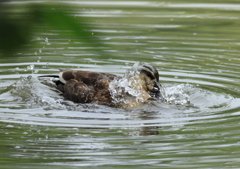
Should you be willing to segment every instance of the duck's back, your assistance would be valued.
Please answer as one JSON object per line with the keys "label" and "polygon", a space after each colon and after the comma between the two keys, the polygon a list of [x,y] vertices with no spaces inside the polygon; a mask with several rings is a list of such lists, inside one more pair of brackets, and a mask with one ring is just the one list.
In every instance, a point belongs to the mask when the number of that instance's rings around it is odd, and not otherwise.
{"label": "duck's back", "polygon": [[80,103],[87,103],[98,102],[98,104],[100,104],[111,105],[112,101],[112,99],[109,90],[109,84],[113,79],[118,77],[118,76],[111,74],[86,71],[72,70],[62,70],[60,73],[59,80],[55,82],[57,86],[58,89],[62,92],[63,92],[64,97],[75,102]]}

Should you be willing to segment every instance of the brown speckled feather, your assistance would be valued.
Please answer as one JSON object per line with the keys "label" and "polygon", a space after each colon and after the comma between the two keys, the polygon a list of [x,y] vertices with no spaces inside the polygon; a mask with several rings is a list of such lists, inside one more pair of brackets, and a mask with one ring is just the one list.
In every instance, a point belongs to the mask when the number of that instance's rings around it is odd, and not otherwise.
{"label": "brown speckled feather", "polygon": [[64,97],[75,102],[80,103],[85,103],[98,102],[98,104],[102,104],[111,106],[112,99],[109,90],[108,91],[109,84],[114,78],[119,76],[111,74],[86,71],[67,70],[63,70],[60,74],[60,81],[54,83],[58,84],[57,85],[57,88],[62,92],[63,92]]}

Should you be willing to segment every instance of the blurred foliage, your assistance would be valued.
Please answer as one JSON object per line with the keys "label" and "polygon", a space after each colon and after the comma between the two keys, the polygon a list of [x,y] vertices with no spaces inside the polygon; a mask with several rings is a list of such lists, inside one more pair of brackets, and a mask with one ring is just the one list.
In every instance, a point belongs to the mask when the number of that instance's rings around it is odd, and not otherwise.
{"label": "blurred foliage", "polygon": [[17,50],[27,46],[30,41],[35,30],[35,27],[41,25],[45,25],[49,26],[53,29],[70,31],[72,35],[77,37],[81,39],[82,41],[90,43],[94,47],[99,45],[92,35],[88,30],[92,29],[87,25],[83,18],[78,18],[77,23],[75,17],[71,16],[66,13],[68,7],[59,5],[38,3],[31,4],[25,5],[23,9],[17,11],[12,9],[8,3],[4,2],[0,2],[0,56],[7,56],[12,55],[17,52]]}

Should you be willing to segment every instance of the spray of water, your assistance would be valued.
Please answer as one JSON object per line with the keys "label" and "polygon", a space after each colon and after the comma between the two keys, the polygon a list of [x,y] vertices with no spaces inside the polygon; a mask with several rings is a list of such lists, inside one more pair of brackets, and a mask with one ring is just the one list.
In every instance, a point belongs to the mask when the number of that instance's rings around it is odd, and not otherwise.
{"label": "spray of water", "polygon": [[124,74],[123,78],[116,78],[110,83],[109,88],[111,95],[115,104],[127,104],[133,102],[133,101],[138,102],[140,103],[145,101],[145,94],[141,91],[143,90],[141,85],[139,85],[141,82],[139,78],[138,78],[140,73],[138,69],[138,68],[144,64],[144,63],[139,62],[134,64],[131,69],[130,69]]}

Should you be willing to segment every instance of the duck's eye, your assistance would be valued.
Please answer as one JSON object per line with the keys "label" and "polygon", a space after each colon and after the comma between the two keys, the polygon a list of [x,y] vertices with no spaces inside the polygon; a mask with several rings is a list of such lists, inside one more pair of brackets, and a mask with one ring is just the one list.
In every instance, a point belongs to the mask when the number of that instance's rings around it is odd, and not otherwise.
{"label": "duck's eye", "polygon": [[157,87],[153,87],[152,91],[154,92],[158,91],[158,88]]}

